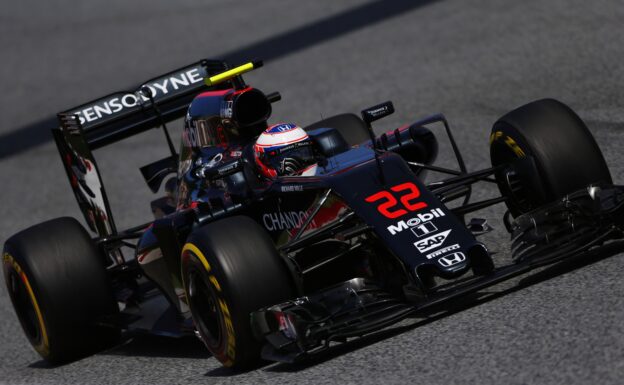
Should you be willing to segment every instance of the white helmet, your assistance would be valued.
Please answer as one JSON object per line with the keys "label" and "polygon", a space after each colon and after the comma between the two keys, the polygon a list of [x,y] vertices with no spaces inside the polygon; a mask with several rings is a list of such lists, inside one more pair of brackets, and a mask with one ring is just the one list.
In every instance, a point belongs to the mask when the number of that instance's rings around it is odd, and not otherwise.
{"label": "white helmet", "polygon": [[271,126],[264,131],[258,138],[254,146],[254,155],[255,161],[262,175],[271,178],[283,175],[313,175],[316,168],[316,162],[312,145],[313,143],[305,131],[300,127],[291,123],[279,123]]}

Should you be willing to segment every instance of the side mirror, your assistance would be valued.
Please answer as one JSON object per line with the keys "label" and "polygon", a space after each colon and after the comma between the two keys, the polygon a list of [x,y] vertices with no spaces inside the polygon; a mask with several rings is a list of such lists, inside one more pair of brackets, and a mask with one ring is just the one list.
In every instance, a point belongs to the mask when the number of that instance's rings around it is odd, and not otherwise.
{"label": "side mirror", "polygon": [[384,117],[391,115],[395,111],[393,105],[391,101],[388,101],[368,108],[361,111],[362,118],[367,125],[369,125],[374,121],[378,120]]}
{"label": "side mirror", "polygon": [[361,111],[362,118],[368,129],[371,142],[371,146],[373,149],[375,154],[375,158],[379,171],[380,182],[383,186],[387,183],[383,172],[382,163],[379,157],[378,145],[371,124],[372,122],[394,113],[394,107],[391,101],[387,101],[387,102],[371,107]]}

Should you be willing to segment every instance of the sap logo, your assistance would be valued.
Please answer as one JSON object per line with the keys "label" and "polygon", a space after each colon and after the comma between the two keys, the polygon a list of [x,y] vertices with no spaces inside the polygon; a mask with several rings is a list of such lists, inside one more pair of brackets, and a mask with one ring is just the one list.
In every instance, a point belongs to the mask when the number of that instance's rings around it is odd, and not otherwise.
{"label": "sap logo", "polygon": [[438,261],[443,267],[450,267],[465,261],[466,257],[465,256],[462,252],[455,252],[457,253],[450,254],[440,258]]}
{"label": "sap logo", "polygon": [[444,217],[445,215],[443,211],[439,208],[437,208],[425,213],[418,214],[417,216],[407,220],[402,220],[393,225],[388,226],[387,229],[391,235],[394,235],[412,227],[418,226],[420,223],[429,221],[435,218]]}
{"label": "sap logo", "polygon": [[447,230],[442,232],[426,238],[420,241],[415,242],[414,245],[421,253],[423,253],[436,248],[442,245],[452,230]]}

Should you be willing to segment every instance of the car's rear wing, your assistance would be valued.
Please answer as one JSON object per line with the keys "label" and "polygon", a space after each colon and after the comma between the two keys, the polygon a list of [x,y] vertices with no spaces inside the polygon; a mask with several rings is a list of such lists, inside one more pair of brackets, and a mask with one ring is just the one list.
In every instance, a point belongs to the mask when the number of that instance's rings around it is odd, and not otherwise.
{"label": "car's rear wing", "polygon": [[63,112],[63,114],[73,114],[78,116],[90,148],[95,149],[128,137],[157,126],[161,124],[160,118],[153,106],[145,87],[151,92],[152,99],[159,109],[163,119],[167,122],[184,116],[186,109],[194,97],[201,91],[215,89],[232,87],[227,84],[209,87],[204,82],[205,77],[221,73],[229,68],[225,62],[213,60],[204,60],[181,68],[145,82],[136,89],[114,93],[81,105]]}
{"label": "car's rear wing", "polygon": [[[209,90],[232,88],[234,82],[242,82],[240,75],[230,81],[208,86],[204,78],[223,73],[229,68],[225,62],[216,60],[202,60],[150,80],[133,90],[117,92],[81,105],[58,114],[59,127],[52,129],[55,140],[71,185],[79,205],[91,230],[104,237],[117,233],[105,190],[91,150],[99,148],[158,126],[184,116],[189,104],[198,93]],[[171,162],[177,161],[172,154]]]}

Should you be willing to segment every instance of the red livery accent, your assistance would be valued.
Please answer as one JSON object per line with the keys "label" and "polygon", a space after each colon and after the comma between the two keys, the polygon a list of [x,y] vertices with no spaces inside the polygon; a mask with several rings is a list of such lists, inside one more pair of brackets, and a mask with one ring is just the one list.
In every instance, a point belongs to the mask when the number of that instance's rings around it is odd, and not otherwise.
{"label": "red livery accent", "polygon": [[252,87],[246,87],[246,88],[239,90],[235,90],[233,94],[234,95],[238,95],[249,91],[253,89]]}
{"label": "red livery accent", "polygon": [[406,194],[402,194],[399,199],[403,208],[399,207],[397,209],[391,210],[393,208],[397,206],[398,202],[394,195],[389,191],[383,190],[364,199],[367,202],[372,203],[380,200],[384,200],[384,202],[378,205],[377,210],[385,217],[391,219],[396,219],[410,212],[422,210],[427,207],[426,202],[419,201],[415,202],[414,200],[420,197],[420,191],[416,185],[410,182],[407,182],[402,184],[396,185],[390,188],[391,191],[397,193],[407,191],[409,192]]}
{"label": "red livery accent", "polygon": [[407,214],[408,211],[404,209],[399,209],[394,211],[390,211],[389,209],[396,206],[398,202],[396,198],[389,192],[384,190],[370,196],[366,198],[366,201],[370,203],[375,202],[379,200],[385,200],[385,202],[378,205],[377,210],[383,215],[387,218],[394,219]]}
{"label": "red livery accent", "polygon": [[222,96],[227,94],[233,91],[232,89],[228,89],[224,90],[208,91],[199,94],[197,97],[200,98],[207,97]]}
{"label": "red livery accent", "polygon": [[413,183],[409,182],[392,187],[391,190],[395,192],[399,192],[409,190],[410,192],[400,198],[401,203],[410,211],[417,211],[427,207],[426,203],[421,201],[419,202],[413,202],[413,200],[420,197],[420,191]]}

